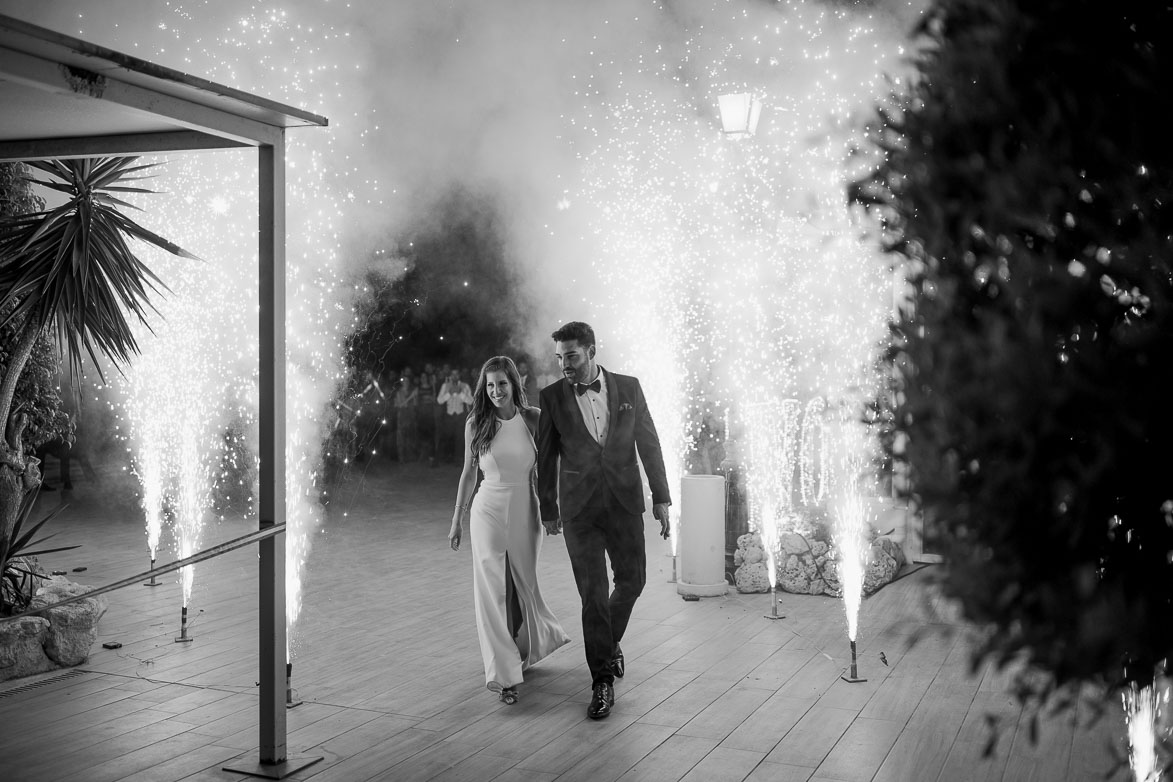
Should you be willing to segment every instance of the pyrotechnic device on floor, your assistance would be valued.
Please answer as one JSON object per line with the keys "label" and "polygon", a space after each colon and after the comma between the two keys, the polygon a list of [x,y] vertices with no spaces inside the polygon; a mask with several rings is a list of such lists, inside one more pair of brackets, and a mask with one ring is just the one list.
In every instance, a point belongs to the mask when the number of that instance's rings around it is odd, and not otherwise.
{"label": "pyrotechnic device on floor", "polygon": [[850,641],[851,660],[849,674],[845,674],[840,677],[845,681],[851,683],[857,683],[866,682],[867,680],[858,676],[857,665],[857,649],[855,640]]}

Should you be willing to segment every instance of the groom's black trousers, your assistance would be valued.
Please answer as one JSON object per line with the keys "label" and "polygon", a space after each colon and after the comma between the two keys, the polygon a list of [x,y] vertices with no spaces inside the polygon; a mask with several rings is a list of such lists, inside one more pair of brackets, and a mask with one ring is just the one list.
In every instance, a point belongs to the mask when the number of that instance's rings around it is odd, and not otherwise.
{"label": "groom's black trousers", "polygon": [[[592,685],[615,680],[610,664],[615,649],[624,635],[633,607],[646,582],[646,557],[642,514],[631,513],[620,506],[608,490],[602,488],[579,514],[562,523],[566,546],[582,604],[582,621],[586,658],[592,677]],[[605,554],[610,560],[614,578],[614,588],[608,595],[609,587]]]}

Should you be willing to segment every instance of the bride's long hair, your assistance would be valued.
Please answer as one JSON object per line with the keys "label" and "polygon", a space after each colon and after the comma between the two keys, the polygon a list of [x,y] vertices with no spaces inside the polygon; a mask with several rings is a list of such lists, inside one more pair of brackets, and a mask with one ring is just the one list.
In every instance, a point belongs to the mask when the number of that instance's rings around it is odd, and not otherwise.
{"label": "bride's long hair", "polygon": [[486,452],[501,422],[496,413],[496,409],[489,398],[486,387],[486,376],[489,371],[503,371],[511,384],[513,401],[519,413],[529,407],[527,397],[522,385],[520,374],[513,360],[506,356],[494,356],[483,364],[477,381],[472,408],[470,414],[474,427],[474,433],[471,449],[475,458]]}

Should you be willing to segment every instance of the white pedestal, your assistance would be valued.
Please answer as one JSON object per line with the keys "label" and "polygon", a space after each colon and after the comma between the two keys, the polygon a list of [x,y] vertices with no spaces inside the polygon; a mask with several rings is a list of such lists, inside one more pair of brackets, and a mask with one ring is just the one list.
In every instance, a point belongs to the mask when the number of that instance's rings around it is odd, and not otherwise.
{"label": "white pedestal", "polygon": [[718,475],[700,475],[682,477],[680,502],[681,508],[677,549],[678,568],[677,579],[677,594],[693,597],[719,596],[726,593],[728,585],[725,579],[725,477]]}

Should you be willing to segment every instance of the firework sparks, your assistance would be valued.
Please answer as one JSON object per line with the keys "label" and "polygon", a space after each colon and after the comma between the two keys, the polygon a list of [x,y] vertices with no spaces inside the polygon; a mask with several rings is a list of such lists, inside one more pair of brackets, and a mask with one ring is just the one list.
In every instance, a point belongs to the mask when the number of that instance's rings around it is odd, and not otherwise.
{"label": "firework sparks", "polygon": [[[593,263],[603,294],[596,308],[626,365],[636,368],[644,382],[674,480],[701,438],[701,423],[731,407],[750,439],[745,470],[755,524],[769,553],[772,585],[779,534],[807,526],[801,510],[827,501],[836,444],[826,437],[821,415],[827,399],[859,399],[859,388],[870,388],[891,300],[891,277],[877,250],[860,241],[860,228],[845,202],[849,152],[863,138],[853,119],[884,97],[884,76],[901,50],[870,17],[787,3],[760,17],[718,2],[709,9],[714,19],[731,12],[724,35],[692,34],[680,48],[658,46],[631,62],[593,73],[582,96],[617,95],[601,112],[591,103],[575,121],[590,142],[583,156],[584,186],[565,211],[586,213],[597,258]],[[733,141],[722,135],[716,116],[719,95],[750,92],[765,106],[756,136]]]}
{"label": "firework sparks", "polygon": [[1158,761],[1157,746],[1157,728],[1159,713],[1168,704],[1169,694],[1167,687],[1158,698],[1156,683],[1140,689],[1132,682],[1122,694],[1129,746],[1129,761],[1136,782],[1158,782],[1162,777],[1162,764]]}

